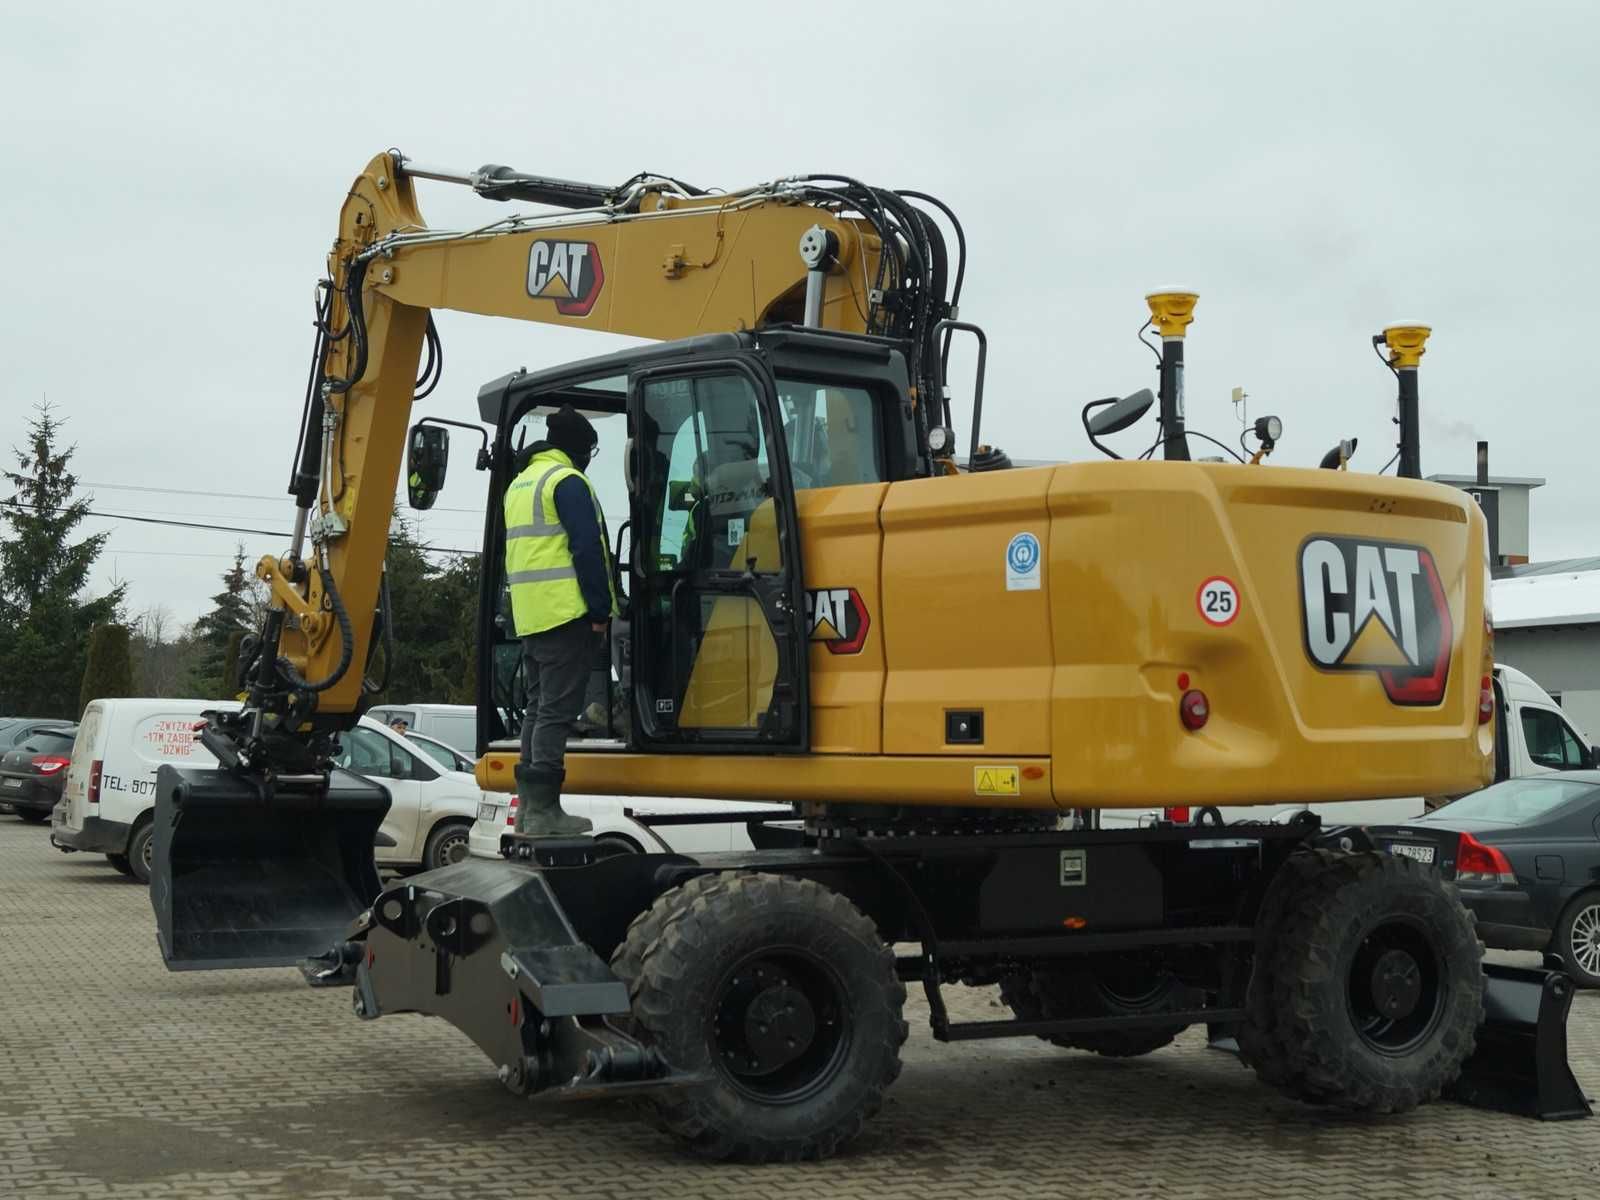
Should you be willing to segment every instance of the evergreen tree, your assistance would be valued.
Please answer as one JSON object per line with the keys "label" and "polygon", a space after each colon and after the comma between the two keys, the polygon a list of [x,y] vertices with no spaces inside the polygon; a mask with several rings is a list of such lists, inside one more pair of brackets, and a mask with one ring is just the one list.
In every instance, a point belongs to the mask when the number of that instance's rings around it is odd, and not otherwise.
{"label": "evergreen tree", "polygon": [[232,566],[222,574],[223,590],[212,597],[212,608],[195,622],[191,635],[197,647],[199,657],[191,677],[190,690],[196,698],[230,699],[238,692],[230,666],[230,643],[233,649],[233,660],[236,664],[238,639],[252,629],[251,619],[254,579],[246,570],[244,546],[239,544]]}
{"label": "evergreen tree", "polygon": [[126,627],[118,623],[98,625],[90,636],[86,666],[79,695],[79,715],[93,699],[131,696],[135,694],[130,649],[130,634]]}
{"label": "evergreen tree", "polygon": [[[424,702],[475,703],[478,557],[453,560],[441,568],[424,551],[403,519],[398,519],[391,533],[386,560],[389,585],[394,659],[387,673],[387,685],[374,702]],[[373,662],[373,675],[383,677],[382,648]]]}
{"label": "evergreen tree", "polygon": [[100,533],[74,542],[72,533],[88,514],[88,498],[75,496],[78,480],[68,467],[76,446],[60,446],[61,424],[48,403],[39,405],[28,427],[27,448],[15,448],[17,469],[3,472],[13,492],[0,506],[0,518],[8,528],[0,549],[0,713],[69,718],[79,716],[78,693],[85,670],[90,630],[118,619],[123,595],[121,584],[97,599],[83,597],[85,585],[108,536]]}

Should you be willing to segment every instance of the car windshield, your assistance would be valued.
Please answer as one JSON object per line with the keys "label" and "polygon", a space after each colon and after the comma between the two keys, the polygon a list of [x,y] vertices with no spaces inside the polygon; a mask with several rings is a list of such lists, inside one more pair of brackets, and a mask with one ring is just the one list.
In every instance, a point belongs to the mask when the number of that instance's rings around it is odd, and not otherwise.
{"label": "car windshield", "polygon": [[1508,780],[1462,798],[1438,810],[1444,822],[1457,818],[1468,817],[1518,824],[1530,822],[1574,800],[1591,796],[1600,790],[1595,784],[1566,779],[1531,778]]}

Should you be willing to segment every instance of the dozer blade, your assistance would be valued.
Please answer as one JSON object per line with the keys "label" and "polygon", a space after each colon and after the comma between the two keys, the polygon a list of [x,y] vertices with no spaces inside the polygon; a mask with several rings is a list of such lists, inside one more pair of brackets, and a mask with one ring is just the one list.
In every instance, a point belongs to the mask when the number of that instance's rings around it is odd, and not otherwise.
{"label": "dozer blade", "polygon": [[291,965],[336,943],[380,890],[372,847],[390,803],[383,787],[346,772],[276,780],[270,787],[233,772],[162,767],[158,773],[150,892],[162,955],[169,970],[248,968]]}
{"label": "dozer blade", "polygon": [[1592,1117],[1590,1104],[1571,1071],[1567,1056],[1567,1019],[1575,988],[1564,973],[1485,963],[1485,1023],[1478,1029],[1476,1050],[1464,1066],[1460,1079],[1446,1092],[1447,1097],[1465,1104],[1549,1120]]}

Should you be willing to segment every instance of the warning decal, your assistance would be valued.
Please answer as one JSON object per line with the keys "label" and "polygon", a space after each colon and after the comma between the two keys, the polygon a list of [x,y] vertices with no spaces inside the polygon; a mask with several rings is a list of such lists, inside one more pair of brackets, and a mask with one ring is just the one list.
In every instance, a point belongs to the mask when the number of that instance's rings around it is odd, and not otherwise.
{"label": "warning decal", "polygon": [[1017,766],[1010,766],[978,766],[974,768],[974,793],[978,796],[1020,796],[1020,774]]}

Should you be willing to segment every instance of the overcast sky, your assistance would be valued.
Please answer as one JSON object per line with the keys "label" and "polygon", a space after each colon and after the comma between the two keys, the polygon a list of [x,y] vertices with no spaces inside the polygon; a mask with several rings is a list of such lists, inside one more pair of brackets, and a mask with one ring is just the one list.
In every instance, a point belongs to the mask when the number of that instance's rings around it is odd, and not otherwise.
{"label": "overcast sky", "polygon": [[[1595,113],[1600,96],[1600,18],[1594,4],[840,4],[289,4],[92,4],[8,4],[0,55],[0,362],[0,445],[20,444],[31,406],[48,395],[78,447],[74,465],[100,511],[283,530],[292,522],[285,486],[311,345],[310,304],[347,184],[374,153],[395,145],[421,160],[472,168],[487,162],[610,185],[644,168],[726,188],[813,170],[937,193],[960,212],[972,251],[961,316],[985,325],[991,344],[985,435],[1021,458],[1091,458],[1077,416],[1084,400],[1154,384],[1154,358],[1134,340],[1148,290],[1177,282],[1201,293],[1187,351],[1189,424],[1233,442],[1232,387],[1249,391],[1251,415],[1277,412],[1287,428],[1276,462],[1312,464],[1342,435],[1361,438],[1354,467],[1376,471],[1392,454],[1393,385],[1367,341],[1388,320],[1424,320],[1435,327],[1421,374],[1424,472],[1471,472],[1475,439],[1488,438],[1494,472],[1548,478],[1532,502],[1535,559],[1600,553],[1592,346],[1600,319]],[[163,604],[182,622],[201,612],[239,536],[102,520],[111,537],[93,586],[125,580],[131,612]],[[471,420],[478,384],[519,365],[534,368],[623,347],[609,336],[442,313],[446,373],[426,411]],[[440,545],[476,546],[484,489],[463,454],[423,534]],[[429,224],[460,227],[506,211],[449,185],[420,185]],[[243,536],[250,557],[284,548],[283,538]]]}

